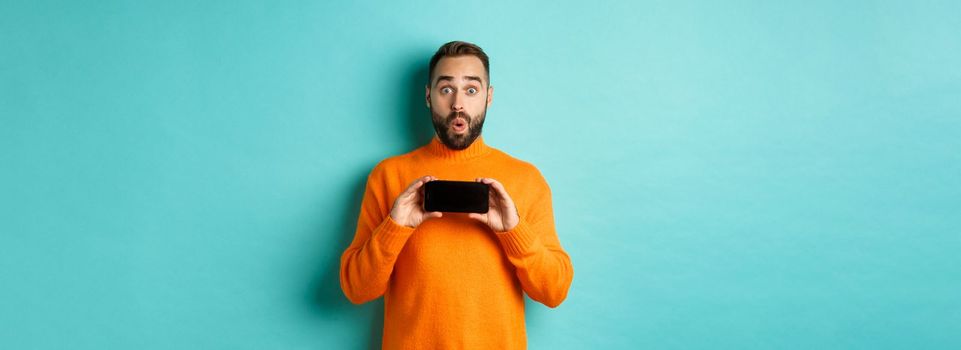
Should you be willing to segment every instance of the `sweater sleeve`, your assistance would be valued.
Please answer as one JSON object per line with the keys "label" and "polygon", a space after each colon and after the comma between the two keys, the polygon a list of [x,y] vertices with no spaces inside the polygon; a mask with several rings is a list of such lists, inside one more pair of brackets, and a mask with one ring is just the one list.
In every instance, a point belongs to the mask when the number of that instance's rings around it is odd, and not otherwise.
{"label": "sweater sleeve", "polygon": [[529,297],[549,307],[554,308],[561,304],[566,297],[573,278],[573,267],[569,256],[562,248],[555,230],[550,190],[545,181],[540,178],[536,197],[524,213],[519,211],[520,221],[512,230],[496,233],[509,260],[516,267],[516,274],[523,289]]}
{"label": "sweater sleeve", "polygon": [[368,178],[354,239],[341,256],[340,279],[342,289],[348,299],[356,305],[378,298],[385,293],[396,260],[414,229],[399,224],[389,217],[390,204],[389,199],[385,198],[384,183],[378,180],[376,168]]}

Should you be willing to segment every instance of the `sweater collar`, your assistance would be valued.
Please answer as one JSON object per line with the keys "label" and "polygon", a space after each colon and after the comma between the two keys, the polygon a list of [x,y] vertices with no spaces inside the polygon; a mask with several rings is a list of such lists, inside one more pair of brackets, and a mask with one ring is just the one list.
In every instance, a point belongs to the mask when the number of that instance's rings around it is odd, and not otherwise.
{"label": "sweater collar", "polygon": [[438,136],[434,135],[430,142],[426,147],[429,152],[433,155],[444,159],[458,161],[467,160],[483,156],[489,154],[492,149],[484,143],[482,136],[478,136],[470,146],[462,150],[454,150],[449,148],[439,140]]}

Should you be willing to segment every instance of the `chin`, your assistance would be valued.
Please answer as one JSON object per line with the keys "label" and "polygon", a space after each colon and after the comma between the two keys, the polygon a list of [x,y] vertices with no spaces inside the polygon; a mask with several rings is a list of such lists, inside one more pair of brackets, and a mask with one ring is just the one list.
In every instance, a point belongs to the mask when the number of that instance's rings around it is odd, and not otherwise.
{"label": "chin", "polygon": [[459,150],[465,149],[469,146],[467,143],[467,135],[459,135],[453,134],[455,135],[449,135],[449,139],[453,145],[447,145],[450,147]]}

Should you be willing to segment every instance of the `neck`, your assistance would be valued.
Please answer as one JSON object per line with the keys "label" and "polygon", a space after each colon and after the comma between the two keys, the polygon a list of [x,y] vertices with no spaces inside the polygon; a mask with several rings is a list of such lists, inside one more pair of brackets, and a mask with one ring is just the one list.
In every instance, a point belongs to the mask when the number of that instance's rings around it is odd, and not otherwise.
{"label": "neck", "polygon": [[449,160],[467,160],[483,156],[489,153],[491,149],[484,142],[482,136],[478,136],[471,145],[462,150],[455,150],[450,148],[441,142],[439,138],[435,135],[426,147],[430,153],[441,158]]}

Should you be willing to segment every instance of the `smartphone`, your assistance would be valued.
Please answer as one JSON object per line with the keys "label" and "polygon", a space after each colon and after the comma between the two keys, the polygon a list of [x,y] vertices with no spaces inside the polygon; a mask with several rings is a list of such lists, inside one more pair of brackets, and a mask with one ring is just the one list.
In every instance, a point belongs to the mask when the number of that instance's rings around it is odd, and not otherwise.
{"label": "smartphone", "polygon": [[435,180],[428,182],[424,185],[424,210],[428,212],[438,211],[443,212],[480,213],[487,213],[489,209],[489,195],[490,189],[489,185],[479,182]]}

